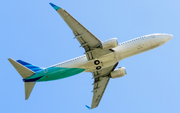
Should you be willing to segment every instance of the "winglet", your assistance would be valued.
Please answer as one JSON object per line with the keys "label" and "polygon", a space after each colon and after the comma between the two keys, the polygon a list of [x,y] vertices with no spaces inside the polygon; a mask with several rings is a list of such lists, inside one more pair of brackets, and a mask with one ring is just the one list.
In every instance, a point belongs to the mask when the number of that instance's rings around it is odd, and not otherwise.
{"label": "winglet", "polygon": [[90,107],[86,105],[85,105],[89,110],[92,108]]}
{"label": "winglet", "polygon": [[52,3],[48,3],[57,11],[59,9],[61,8],[57,6]]}

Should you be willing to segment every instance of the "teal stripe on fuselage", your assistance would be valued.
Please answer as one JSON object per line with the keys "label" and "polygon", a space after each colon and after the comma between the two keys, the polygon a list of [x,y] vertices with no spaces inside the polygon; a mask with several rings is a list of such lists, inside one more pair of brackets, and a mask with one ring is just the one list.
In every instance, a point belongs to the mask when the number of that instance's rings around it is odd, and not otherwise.
{"label": "teal stripe on fuselage", "polygon": [[[74,68],[58,67],[51,67],[46,69],[44,70],[46,71],[41,71],[37,73],[36,73],[32,76],[25,79],[28,80],[35,80],[37,82],[44,81],[48,81],[60,79],[72,76],[80,73],[84,71],[86,69],[82,68]],[[40,77],[40,79],[36,80],[36,77],[37,78]]]}

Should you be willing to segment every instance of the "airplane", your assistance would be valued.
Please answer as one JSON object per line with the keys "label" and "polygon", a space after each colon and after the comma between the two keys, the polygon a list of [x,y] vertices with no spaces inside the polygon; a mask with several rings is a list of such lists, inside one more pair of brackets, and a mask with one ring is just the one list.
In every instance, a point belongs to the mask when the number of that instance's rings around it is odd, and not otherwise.
{"label": "airplane", "polygon": [[103,95],[110,78],[117,78],[122,77],[126,75],[126,71],[125,67],[120,67],[116,69],[118,62],[124,59],[158,47],[164,44],[170,40],[174,36],[170,34],[159,33],[151,34],[132,39],[118,44],[117,38],[112,38],[104,42],[100,40],[89,31],[81,24],[66,11],[60,7],[57,6],[52,3],[50,4],[59,14],[64,20],[73,32],[74,38],[78,40],[81,46],[85,51],[85,55],[80,56],[60,63],[51,66],[47,68],[38,67],[27,62],[20,60],[14,60],[10,58],[8,59],[10,62],[22,77],[25,84],[25,100],[27,100],[31,93],[36,82],[49,81],[66,78],[83,72],[91,72],[94,78],[93,96],[91,107],[86,105],[87,108],[92,109],[98,106]]}

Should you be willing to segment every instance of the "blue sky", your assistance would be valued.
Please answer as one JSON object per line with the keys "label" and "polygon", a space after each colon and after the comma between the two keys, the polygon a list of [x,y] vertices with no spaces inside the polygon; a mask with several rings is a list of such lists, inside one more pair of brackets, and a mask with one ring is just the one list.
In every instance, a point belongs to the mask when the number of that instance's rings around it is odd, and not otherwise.
{"label": "blue sky", "polygon": [[[3,113],[25,113],[40,113],[58,113],[63,112],[70,113],[74,112],[81,113],[90,112],[97,113],[101,112],[142,113],[180,113],[180,88],[179,63],[180,33],[180,12],[180,1],[176,0],[148,0],[144,1],[140,0],[130,0],[126,1],[114,0],[105,0],[101,1],[83,0],[56,0],[50,1],[46,0],[40,1],[30,0],[32,1],[15,0],[17,1],[1,1],[0,8],[0,12],[1,16],[0,21],[0,28],[1,34],[0,49],[1,55],[0,64],[1,75],[0,84],[0,112]],[[93,81],[91,73],[82,73],[75,76],[59,80],[48,82],[41,82],[36,84],[28,101],[25,101],[24,92],[24,84],[21,77],[7,60],[8,58],[12,58],[16,60],[21,59],[41,67],[45,67],[82,55],[84,52],[83,48],[80,48],[77,40],[73,39],[73,33],[56,11],[49,5],[49,1],[63,8],[67,11],[81,23],[90,31],[102,41],[116,37],[118,38],[119,43],[127,40],[148,34],[157,33],[164,33],[173,34],[174,37],[166,44],[158,48],[120,61],[118,67],[126,67],[127,75],[121,78],[111,79],[98,108],[89,111],[84,105],[91,105],[92,97]]]}

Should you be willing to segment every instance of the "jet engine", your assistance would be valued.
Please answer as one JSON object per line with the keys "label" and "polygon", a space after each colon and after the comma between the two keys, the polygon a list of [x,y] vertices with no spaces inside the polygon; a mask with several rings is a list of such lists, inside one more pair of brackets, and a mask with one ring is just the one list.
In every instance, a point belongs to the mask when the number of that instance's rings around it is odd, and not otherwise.
{"label": "jet engine", "polygon": [[111,78],[116,78],[121,77],[127,74],[125,68],[126,67],[121,67],[111,72],[110,75]]}
{"label": "jet engine", "polygon": [[102,49],[111,49],[118,46],[117,38],[112,38],[102,43]]}

